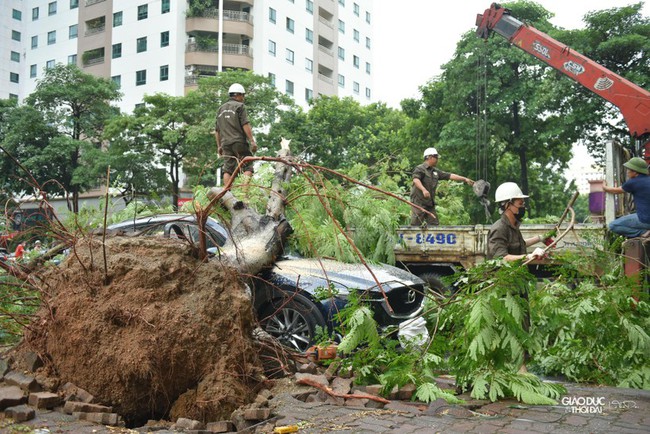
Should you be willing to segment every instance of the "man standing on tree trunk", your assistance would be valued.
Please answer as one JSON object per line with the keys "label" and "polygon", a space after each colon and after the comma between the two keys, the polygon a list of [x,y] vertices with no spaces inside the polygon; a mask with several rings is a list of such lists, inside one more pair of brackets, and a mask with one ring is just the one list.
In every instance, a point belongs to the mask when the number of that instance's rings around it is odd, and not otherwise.
{"label": "man standing on tree trunk", "polygon": [[[241,160],[247,156],[251,156],[256,152],[257,147],[247,115],[244,103],[245,89],[240,83],[233,83],[229,89],[229,100],[218,109],[215,128],[215,136],[218,149],[218,154],[224,158],[223,172],[223,180],[224,186],[230,181],[231,177]],[[251,162],[240,168],[248,178],[253,175],[253,166]]]}
{"label": "man standing on tree trunk", "polygon": [[410,201],[427,211],[418,208],[412,207],[411,221],[410,226],[440,225],[435,209],[435,195],[439,180],[446,180],[461,181],[466,183],[471,186],[475,182],[468,178],[451,173],[441,171],[436,168],[439,157],[437,150],[434,148],[427,148],[424,152],[424,162],[415,168],[412,175],[413,181],[410,197]]}

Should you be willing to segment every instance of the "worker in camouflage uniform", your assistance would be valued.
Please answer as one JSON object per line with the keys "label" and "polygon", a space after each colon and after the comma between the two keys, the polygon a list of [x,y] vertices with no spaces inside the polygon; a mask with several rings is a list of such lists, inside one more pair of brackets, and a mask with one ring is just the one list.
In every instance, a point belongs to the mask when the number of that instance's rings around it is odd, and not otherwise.
{"label": "worker in camouflage uniform", "polygon": [[[223,172],[223,183],[226,185],[242,159],[253,154],[258,150],[244,104],[245,92],[244,88],[240,83],[235,83],[229,87],[229,100],[218,109],[215,128],[215,136],[218,149],[218,154],[224,158]],[[241,169],[246,176],[252,176],[253,170],[253,163],[248,163]]]}
{"label": "worker in camouflage uniform", "polygon": [[410,226],[440,225],[435,209],[435,195],[439,180],[446,180],[461,181],[466,183],[471,186],[475,182],[468,178],[451,173],[442,171],[436,168],[439,158],[439,154],[435,148],[427,148],[423,153],[424,162],[415,168],[412,175],[413,181],[410,197],[410,201],[419,207],[411,206],[412,212]]}

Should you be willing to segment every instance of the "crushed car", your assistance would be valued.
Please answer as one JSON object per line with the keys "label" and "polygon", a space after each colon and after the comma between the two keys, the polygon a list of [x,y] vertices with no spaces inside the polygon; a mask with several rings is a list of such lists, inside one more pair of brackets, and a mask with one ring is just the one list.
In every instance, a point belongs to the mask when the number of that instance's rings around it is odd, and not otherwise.
{"label": "crushed car", "polygon": [[[320,327],[331,333],[336,325],[336,315],[347,303],[349,294],[355,290],[363,302],[371,307],[374,317],[380,327],[396,325],[421,313],[427,288],[425,282],[413,274],[386,264],[351,264],[329,259],[309,259],[289,256],[279,260],[246,283],[252,290],[253,306],[261,326],[265,331],[288,347],[303,352],[312,345]],[[179,237],[198,247],[199,241],[199,226],[193,214],[164,214],[133,219],[108,226],[107,231],[113,233],[128,233],[147,236]],[[209,217],[206,223],[206,239],[208,251],[217,253],[230,237],[229,232],[216,220]]]}

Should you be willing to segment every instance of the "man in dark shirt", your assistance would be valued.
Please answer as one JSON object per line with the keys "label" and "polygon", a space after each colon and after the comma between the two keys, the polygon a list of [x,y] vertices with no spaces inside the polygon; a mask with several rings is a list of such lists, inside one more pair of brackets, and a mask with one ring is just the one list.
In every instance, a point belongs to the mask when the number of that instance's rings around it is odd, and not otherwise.
{"label": "man in dark shirt", "polygon": [[648,175],[648,168],[645,161],[639,157],[635,157],[623,164],[627,169],[627,180],[621,187],[609,187],[605,185],[603,189],[605,192],[613,194],[621,194],[625,192],[632,194],[636,210],[636,213],[629,214],[618,218],[609,223],[609,229],[613,232],[626,237],[630,238],[650,235],[650,178]]}
{"label": "man in dark shirt", "polygon": [[439,157],[437,150],[434,148],[427,148],[424,152],[424,162],[415,168],[412,175],[413,180],[413,184],[410,195],[410,201],[421,208],[412,207],[411,221],[410,226],[438,225],[439,221],[435,209],[435,194],[439,180],[451,180],[464,182],[471,186],[475,183],[471,179],[436,169]]}
{"label": "man in dark shirt", "polygon": [[[218,109],[215,127],[215,136],[218,149],[218,154],[224,158],[223,172],[223,183],[226,185],[242,159],[256,152],[257,147],[247,115],[244,103],[245,90],[241,84],[235,83],[229,89],[230,99]],[[250,177],[253,172],[253,166],[251,162],[241,168],[245,175]]]}
{"label": "man in dark shirt", "polygon": [[495,201],[498,205],[501,218],[491,226],[488,236],[487,257],[491,259],[502,258],[507,261],[513,261],[521,259],[530,259],[534,257],[540,257],[544,256],[544,249],[536,248],[533,253],[526,255],[527,246],[543,241],[542,236],[537,236],[524,240],[519,228],[525,213],[525,199],[528,198],[514,182],[507,182],[500,185],[495,192]]}

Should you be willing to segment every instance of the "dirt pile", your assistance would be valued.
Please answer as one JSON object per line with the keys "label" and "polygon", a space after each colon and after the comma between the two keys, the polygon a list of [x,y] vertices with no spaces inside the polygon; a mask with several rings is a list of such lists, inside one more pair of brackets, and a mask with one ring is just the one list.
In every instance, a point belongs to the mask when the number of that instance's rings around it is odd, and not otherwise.
{"label": "dirt pile", "polygon": [[186,244],[170,239],[114,237],[106,241],[106,274],[101,243],[97,240],[80,242],[62,265],[44,276],[43,306],[20,348],[35,351],[47,360],[46,371],[61,384],[71,382],[93,394],[99,402],[112,406],[131,425],[151,419],[184,417],[206,421],[227,419],[233,410],[251,401],[262,371],[251,335],[255,323],[248,293],[236,273],[215,262],[200,263]]}

